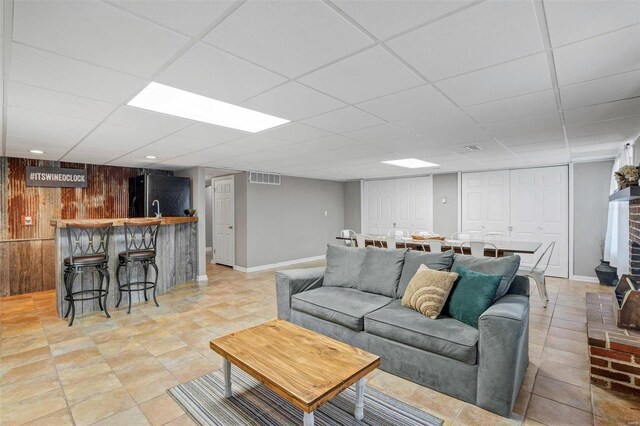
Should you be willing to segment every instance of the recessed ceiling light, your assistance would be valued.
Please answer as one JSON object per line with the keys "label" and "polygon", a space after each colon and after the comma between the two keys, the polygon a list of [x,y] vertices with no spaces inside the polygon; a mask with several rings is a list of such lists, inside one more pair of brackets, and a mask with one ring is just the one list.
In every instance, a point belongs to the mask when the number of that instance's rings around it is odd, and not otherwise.
{"label": "recessed ceiling light", "polygon": [[470,146],[465,146],[466,149],[471,151],[475,151],[482,150],[482,147],[477,145],[468,145]]}
{"label": "recessed ceiling light", "polygon": [[157,156],[152,155],[148,155],[146,156],[145,157],[145,158],[150,160],[157,159]]}
{"label": "recessed ceiling light", "polygon": [[255,133],[290,122],[289,120],[276,117],[179,89],[157,83],[152,81],[148,86],[135,96],[127,105],[197,121],[235,129]]}
{"label": "recessed ceiling light", "polygon": [[402,167],[411,168],[417,168],[436,167],[440,165],[428,162],[413,158],[408,159],[394,160],[388,161],[384,161],[381,163],[389,164]]}
{"label": "recessed ceiling light", "polygon": [[30,153],[37,154],[44,154],[44,151],[35,149],[33,149],[29,151]]}

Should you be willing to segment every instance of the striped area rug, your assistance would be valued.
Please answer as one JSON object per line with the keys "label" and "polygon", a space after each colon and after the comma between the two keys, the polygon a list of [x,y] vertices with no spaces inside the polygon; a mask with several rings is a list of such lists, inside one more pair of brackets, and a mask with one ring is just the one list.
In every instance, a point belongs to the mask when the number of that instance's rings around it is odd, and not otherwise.
{"label": "striped area rug", "polygon": [[[233,367],[232,380],[233,397],[228,399],[223,397],[223,374],[221,370],[216,371],[166,390],[194,421],[201,425],[250,425],[271,426],[302,425],[303,411],[279,396],[239,369]],[[355,402],[355,387],[352,386],[315,411],[315,424],[319,426],[351,425],[410,426],[426,425],[442,426],[442,420],[401,402],[367,386],[365,392],[364,417],[363,421],[356,421],[353,415]]]}

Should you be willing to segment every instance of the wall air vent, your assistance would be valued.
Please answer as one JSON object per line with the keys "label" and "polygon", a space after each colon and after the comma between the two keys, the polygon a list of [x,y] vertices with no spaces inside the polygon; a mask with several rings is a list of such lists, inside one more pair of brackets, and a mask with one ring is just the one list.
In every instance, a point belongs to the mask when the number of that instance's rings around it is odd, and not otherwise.
{"label": "wall air vent", "polygon": [[482,147],[477,145],[468,145],[470,146],[465,146],[466,149],[470,151],[477,151],[482,150]]}
{"label": "wall air vent", "polygon": [[252,183],[258,184],[281,185],[281,174],[252,171],[249,171],[249,182]]}

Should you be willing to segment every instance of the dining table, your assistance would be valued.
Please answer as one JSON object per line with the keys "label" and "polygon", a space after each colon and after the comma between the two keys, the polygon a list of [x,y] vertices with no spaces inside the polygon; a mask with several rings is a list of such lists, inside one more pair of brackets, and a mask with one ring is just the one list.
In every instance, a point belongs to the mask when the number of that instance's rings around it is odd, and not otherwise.
{"label": "dining table", "polygon": [[[542,242],[533,242],[505,239],[501,240],[495,239],[486,239],[485,242],[495,245],[497,249],[497,256],[494,248],[488,245],[485,249],[485,255],[490,256],[502,257],[515,254],[533,254],[542,246]],[[419,240],[408,237],[394,237],[397,248],[410,248],[414,250],[420,250],[429,251],[429,240]],[[386,235],[368,235],[364,242],[366,246],[386,247]],[[451,249],[458,253],[462,253],[461,244],[466,241],[449,239],[440,240],[442,243],[442,251]],[[347,241],[356,239],[347,237],[339,236],[335,239]],[[464,254],[469,254],[470,251],[468,243],[464,248]]]}

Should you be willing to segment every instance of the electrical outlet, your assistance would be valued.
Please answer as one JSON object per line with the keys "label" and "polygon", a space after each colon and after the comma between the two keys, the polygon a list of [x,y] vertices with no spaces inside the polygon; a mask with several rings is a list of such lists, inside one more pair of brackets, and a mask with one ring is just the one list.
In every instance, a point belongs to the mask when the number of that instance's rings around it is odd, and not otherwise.
{"label": "electrical outlet", "polygon": [[324,216],[327,217],[328,216],[328,212],[326,209],[324,212]]}
{"label": "electrical outlet", "polygon": [[31,226],[33,225],[33,221],[32,216],[24,216],[24,215],[20,218],[22,218],[22,225],[25,226]]}
{"label": "electrical outlet", "polygon": [[442,201],[442,204],[446,204],[447,202],[447,198],[445,197],[443,197],[441,201]]}

